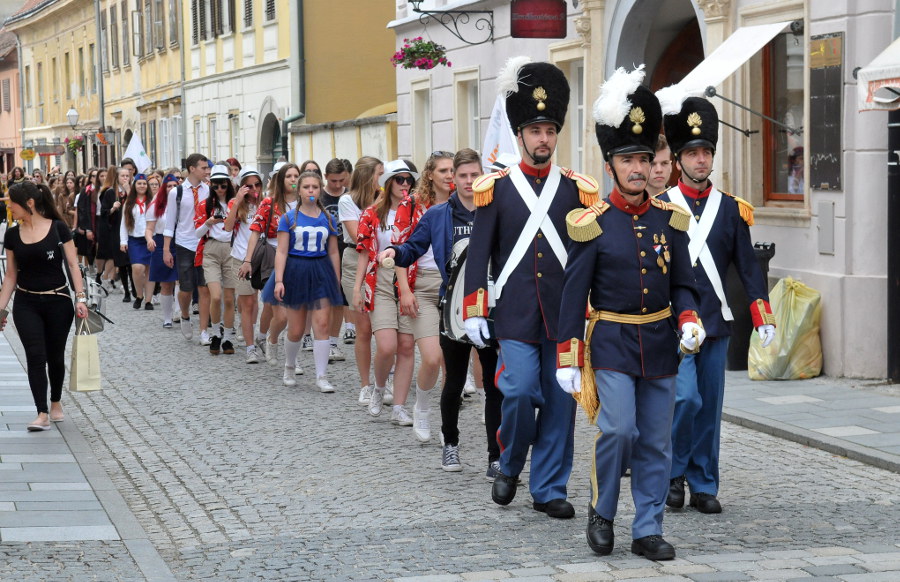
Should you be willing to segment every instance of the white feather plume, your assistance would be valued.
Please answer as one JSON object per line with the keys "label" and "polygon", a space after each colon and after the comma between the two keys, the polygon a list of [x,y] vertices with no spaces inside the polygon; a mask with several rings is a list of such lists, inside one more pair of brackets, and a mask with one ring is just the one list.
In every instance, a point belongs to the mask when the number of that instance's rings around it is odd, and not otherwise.
{"label": "white feather plume", "polygon": [[517,92],[520,71],[523,66],[532,62],[531,58],[527,56],[516,56],[507,60],[503,68],[498,74],[497,81],[498,94],[502,96],[504,99]]}
{"label": "white feather plume", "polygon": [[597,123],[618,128],[628,114],[632,105],[628,97],[632,93],[640,86],[645,76],[644,65],[640,64],[635,70],[628,72],[622,67],[618,68],[603,84],[600,89],[600,95],[593,105],[593,118]]}
{"label": "white feather plume", "polygon": [[689,92],[679,84],[674,84],[656,91],[656,96],[659,100],[663,116],[676,114],[680,112],[683,104],[684,100],[690,96]]}

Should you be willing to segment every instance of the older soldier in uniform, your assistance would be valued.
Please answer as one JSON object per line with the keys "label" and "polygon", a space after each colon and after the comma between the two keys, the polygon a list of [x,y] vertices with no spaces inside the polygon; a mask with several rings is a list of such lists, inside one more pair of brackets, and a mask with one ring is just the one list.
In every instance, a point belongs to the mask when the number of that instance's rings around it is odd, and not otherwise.
{"label": "older soldier in uniform", "polygon": [[[508,505],[515,496],[519,474],[525,465],[528,449],[532,448],[529,485],[534,509],[556,518],[572,518],[575,510],[567,500],[567,484],[573,461],[575,403],[560,390],[555,378],[557,324],[562,294],[562,277],[567,258],[565,217],[568,211],[597,202],[597,181],[550,163],[569,102],[569,86],[561,70],[549,63],[532,62],[526,57],[511,58],[498,79],[499,89],[506,97],[507,117],[515,130],[523,161],[517,165],[483,176],[474,185],[476,212],[469,247],[464,288],[466,296],[463,307],[467,337],[479,346],[494,334],[499,341],[497,386],[503,395],[502,418],[497,437],[501,450],[499,475],[493,480],[492,499],[500,505]],[[491,299],[497,303],[492,312],[494,331],[489,331],[488,320]]]}
{"label": "older soldier in uniform", "polygon": [[[683,351],[697,351],[705,336],[697,317],[698,299],[688,255],[686,231],[689,218],[687,213],[652,197],[646,189],[662,117],[656,96],[640,84],[644,77],[643,66],[630,73],[620,68],[604,84],[594,108],[597,138],[606,161],[605,169],[616,185],[607,199],[589,208],[570,212],[567,220],[572,241],[565,273],[557,361],[557,377],[562,389],[574,395],[599,429],[595,439],[587,536],[588,546],[599,555],[611,554],[614,544],[613,526],[624,468],[632,467],[631,489],[635,507],[631,551],[652,560],[674,559],[676,549],[661,537],[671,457],[670,429],[675,397],[679,335]],[[590,314],[587,333],[584,328],[584,309],[589,300]]]}
{"label": "older soldier in uniform", "polygon": [[661,194],[660,198],[688,211],[692,216],[688,232],[690,257],[700,296],[700,313],[708,338],[701,353],[684,357],[679,368],[674,422],[672,430],[673,458],[667,506],[683,508],[685,498],[684,481],[688,482],[691,492],[690,505],[703,513],[721,513],[721,505],[718,499],[720,426],[724,391],[727,350],[733,317],[726,299],[724,284],[728,267],[733,262],[749,297],[752,320],[764,347],[771,342],[775,335],[774,318],[768,301],[767,286],[754,252],[748,228],[753,224],[753,207],[745,201],[715,188],[709,180],[718,136],[718,116],[714,106],[705,99],[696,97],[681,99],[676,88],[659,91],[660,101],[666,103],[664,122],[666,134],[673,154],[682,174],[677,185]]}

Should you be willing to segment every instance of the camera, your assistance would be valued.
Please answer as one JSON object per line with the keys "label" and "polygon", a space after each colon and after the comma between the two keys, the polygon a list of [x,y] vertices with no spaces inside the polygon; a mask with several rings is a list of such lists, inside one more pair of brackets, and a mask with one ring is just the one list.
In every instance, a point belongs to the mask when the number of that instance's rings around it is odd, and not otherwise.
{"label": "camera", "polygon": [[226,218],[226,214],[224,210],[219,206],[217,206],[213,212],[212,217],[215,219],[219,219],[223,220]]}

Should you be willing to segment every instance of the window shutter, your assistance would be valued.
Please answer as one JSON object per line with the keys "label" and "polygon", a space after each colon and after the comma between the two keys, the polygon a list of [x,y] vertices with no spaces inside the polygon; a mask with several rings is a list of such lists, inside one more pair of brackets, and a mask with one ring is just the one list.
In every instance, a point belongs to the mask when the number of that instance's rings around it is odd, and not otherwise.
{"label": "window shutter", "polygon": [[265,9],[266,21],[270,21],[275,19],[275,0],[266,0],[266,7]]}
{"label": "window shutter", "polygon": [[192,43],[197,45],[199,38],[199,0],[192,0],[191,3],[192,32]]}
{"label": "window shutter", "polygon": [[207,29],[207,15],[206,4],[207,0],[199,0],[199,15],[200,37],[201,40],[205,40],[208,38]]}
{"label": "window shutter", "polygon": [[131,50],[130,51],[131,40],[129,34],[128,17],[127,2],[123,0],[121,4],[122,36],[123,54],[122,56],[123,66],[126,66],[130,64],[130,60]]}
{"label": "window shutter", "polygon": [[244,23],[245,27],[252,27],[253,23],[253,0],[244,0]]}
{"label": "window shutter", "polygon": [[212,27],[212,36],[216,37],[222,34],[222,28],[221,7],[220,0],[210,0],[210,4]]}
{"label": "window shutter", "polygon": [[2,79],[2,95],[3,111],[7,112],[11,111],[11,102],[10,79]]}

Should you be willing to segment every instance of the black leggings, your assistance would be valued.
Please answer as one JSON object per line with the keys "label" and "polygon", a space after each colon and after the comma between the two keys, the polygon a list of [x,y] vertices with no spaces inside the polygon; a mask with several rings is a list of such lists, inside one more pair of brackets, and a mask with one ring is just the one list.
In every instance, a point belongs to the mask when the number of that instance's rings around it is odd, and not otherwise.
{"label": "black leggings", "polygon": [[29,382],[38,413],[49,413],[47,398],[48,376],[51,391],[50,398],[51,402],[60,402],[65,375],[65,347],[74,317],[74,306],[71,298],[57,295],[39,295],[18,291],[15,295],[12,313],[17,332],[25,349]]}
{"label": "black leggings", "polygon": [[[473,346],[470,344],[454,341],[441,334],[440,345],[443,353],[446,370],[445,382],[441,396],[442,433],[446,444],[458,445],[459,441],[458,421],[461,398],[466,379],[470,352]],[[496,350],[490,346],[477,350],[483,373],[483,382],[486,396],[485,409],[485,424],[489,462],[499,459],[500,451],[496,436],[500,425],[502,394],[495,386],[495,376],[498,358]]]}

